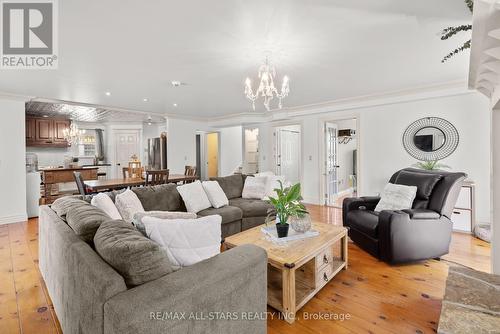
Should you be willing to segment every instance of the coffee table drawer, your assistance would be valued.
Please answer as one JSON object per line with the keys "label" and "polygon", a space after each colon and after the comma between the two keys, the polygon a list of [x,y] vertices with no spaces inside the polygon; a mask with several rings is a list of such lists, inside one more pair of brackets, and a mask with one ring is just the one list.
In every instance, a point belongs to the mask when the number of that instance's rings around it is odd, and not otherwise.
{"label": "coffee table drawer", "polygon": [[328,248],[323,249],[320,254],[316,256],[316,267],[318,271],[322,269],[326,266],[332,263],[333,257],[333,252],[331,247],[326,247]]}
{"label": "coffee table drawer", "polygon": [[317,288],[322,286],[325,284],[332,278],[333,267],[334,266],[330,263],[318,270],[316,274],[316,286]]}

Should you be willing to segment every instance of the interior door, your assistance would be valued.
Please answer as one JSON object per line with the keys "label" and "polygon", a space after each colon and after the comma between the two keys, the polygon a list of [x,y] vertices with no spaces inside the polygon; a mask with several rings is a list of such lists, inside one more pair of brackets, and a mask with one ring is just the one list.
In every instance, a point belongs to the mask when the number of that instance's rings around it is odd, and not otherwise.
{"label": "interior door", "polygon": [[278,175],[283,175],[286,181],[293,183],[298,183],[300,180],[300,132],[287,129],[278,129],[277,134],[277,166],[276,170]]}
{"label": "interior door", "polygon": [[115,133],[115,164],[116,168],[115,172],[115,176],[119,178],[123,176],[122,169],[124,167],[128,167],[128,163],[131,159],[131,155],[137,155],[140,159],[140,150],[139,131],[121,131]]}
{"label": "interior door", "polygon": [[218,133],[208,133],[207,136],[207,178],[213,177],[217,177],[218,175]]}
{"label": "interior door", "polygon": [[337,197],[338,191],[338,156],[337,152],[338,138],[338,132],[337,125],[332,123],[327,122],[325,125],[325,180],[326,187],[325,198],[325,205],[334,205]]}

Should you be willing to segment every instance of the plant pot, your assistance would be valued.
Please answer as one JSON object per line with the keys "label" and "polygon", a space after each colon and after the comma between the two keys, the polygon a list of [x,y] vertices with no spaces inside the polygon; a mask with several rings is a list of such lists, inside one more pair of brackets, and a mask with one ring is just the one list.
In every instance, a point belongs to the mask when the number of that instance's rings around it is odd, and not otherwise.
{"label": "plant pot", "polygon": [[311,227],[311,219],[308,213],[302,217],[293,216],[289,218],[290,224],[293,230],[294,230],[299,233],[304,233],[308,231]]}
{"label": "plant pot", "polygon": [[279,223],[281,224],[276,224],[276,228],[278,237],[279,238],[287,237],[289,228],[289,225],[287,224],[283,224]]}

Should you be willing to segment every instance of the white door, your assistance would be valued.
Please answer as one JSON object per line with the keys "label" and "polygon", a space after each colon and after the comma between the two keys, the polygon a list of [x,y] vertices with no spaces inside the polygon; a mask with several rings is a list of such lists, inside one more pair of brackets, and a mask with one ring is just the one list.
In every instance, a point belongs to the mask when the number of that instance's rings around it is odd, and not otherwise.
{"label": "white door", "polygon": [[334,205],[337,196],[338,190],[338,161],[337,148],[338,130],[336,124],[326,122],[325,125],[325,187],[326,190],[325,195],[325,205]]}
{"label": "white door", "polygon": [[286,181],[294,184],[300,182],[300,132],[286,129],[277,129],[277,145],[276,174],[284,176]]}
{"label": "white door", "polygon": [[115,177],[119,178],[123,176],[122,167],[128,167],[128,164],[134,154],[140,159],[140,140],[139,131],[120,131],[115,133],[114,137],[115,149]]}

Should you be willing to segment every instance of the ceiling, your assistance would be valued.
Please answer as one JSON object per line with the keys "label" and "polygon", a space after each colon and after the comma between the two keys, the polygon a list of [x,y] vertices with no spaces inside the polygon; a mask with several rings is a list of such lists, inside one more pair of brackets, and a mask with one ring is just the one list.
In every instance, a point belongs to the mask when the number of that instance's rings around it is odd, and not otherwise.
{"label": "ceiling", "polygon": [[99,123],[106,122],[137,122],[160,123],[165,123],[165,117],[147,113],[111,109],[107,108],[61,103],[56,103],[33,101],[26,103],[26,114],[30,116],[39,117],[62,117],[81,122],[95,122]]}
{"label": "ceiling", "polygon": [[[268,52],[280,78],[285,74],[290,77],[290,96],[284,100],[284,107],[295,107],[452,81],[467,80],[468,54],[461,54],[445,64],[439,63],[442,57],[469,37],[463,36],[444,42],[439,40],[438,34],[443,27],[471,22],[471,15],[462,0],[307,0],[256,0],[252,1],[230,0],[207,1],[203,0],[177,1],[154,0],[146,1],[114,0],[59,1],[59,68],[55,70],[0,70],[0,91],[9,93],[156,113],[203,117],[223,116],[251,111],[251,104],[243,95],[245,77],[256,78],[256,70]],[[187,84],[179,87],[172,87],[171,80],[178,80]],[[259,101],[257,111],[265,111]]]}

